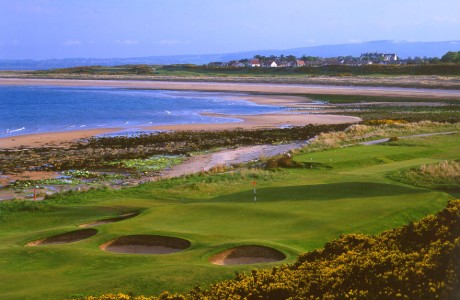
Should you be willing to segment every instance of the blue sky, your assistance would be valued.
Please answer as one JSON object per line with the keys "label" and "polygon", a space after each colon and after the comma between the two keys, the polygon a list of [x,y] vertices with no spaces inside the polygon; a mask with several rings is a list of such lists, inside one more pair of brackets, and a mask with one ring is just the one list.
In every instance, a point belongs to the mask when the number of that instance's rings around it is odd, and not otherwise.
{"label": "blue sky", "polygon": [[438,41],[460,40],[460,0],[394,0],[378,1],[356,0],[211,0],[19,0],[0,0],[0,59],[41,59],[87,57],[104,58],[167,55],[227,53],[251,50],[284,49],[329,44],[382,40]]}

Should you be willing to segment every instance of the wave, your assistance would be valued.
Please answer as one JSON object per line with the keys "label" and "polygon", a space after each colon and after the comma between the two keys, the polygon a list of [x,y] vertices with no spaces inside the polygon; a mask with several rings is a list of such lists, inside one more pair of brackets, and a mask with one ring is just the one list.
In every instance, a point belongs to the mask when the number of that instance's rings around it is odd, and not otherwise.
{"label": "wave", "polygon": [[21,131],[27,129],[24,127],[23,127],[16,129],[11,129],[13,130],[8,129],[6,130],[6,134],[9,134]]}

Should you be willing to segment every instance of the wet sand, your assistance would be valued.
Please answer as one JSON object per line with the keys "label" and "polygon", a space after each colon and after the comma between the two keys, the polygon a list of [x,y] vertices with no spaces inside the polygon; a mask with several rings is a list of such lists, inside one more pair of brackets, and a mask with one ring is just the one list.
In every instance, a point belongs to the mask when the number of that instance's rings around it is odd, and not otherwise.
{"label": "wet sand", "polygon": [[43,133],[14,136],[5,138],[0,138],[0,149],[6,149],[24,147],[28,148],[35,147],[51,146],[56,147],[67,147],[71,143],[83,139],[89,138],[93,136],[114,132],[121,130],[122,129],[116,128],[94,129],[72,131]]}

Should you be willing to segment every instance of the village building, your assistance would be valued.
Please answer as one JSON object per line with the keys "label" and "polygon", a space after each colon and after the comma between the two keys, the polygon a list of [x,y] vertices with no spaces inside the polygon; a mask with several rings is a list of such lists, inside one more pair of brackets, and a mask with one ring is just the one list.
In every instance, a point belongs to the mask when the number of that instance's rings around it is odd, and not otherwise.
{"label": "village building", "polygon": [[384,61],[388,61],[386,62],[392,61],[396,61],[398,60],[398,56],[395,54],[383,54],[383,57]]}
{"label": "village building", "polygon": [[399,60],[399,58],[396,54],[392,53],[382,53],[375,52],[371,53],[365,53],[361,55],[360,60],[365,64],[386,64],[397,63]]}
{"label": "village building", "polygon": [[327,58],[329,59],[325,59],[323,63],[323,65],[339,65],[340,63],[337,59],[333,58]]}
{"label": "village building", "polygon": [[260,67],[261,65],[260,61],[258,60],[260,59],[252,59],[250,62],[251,67]]}

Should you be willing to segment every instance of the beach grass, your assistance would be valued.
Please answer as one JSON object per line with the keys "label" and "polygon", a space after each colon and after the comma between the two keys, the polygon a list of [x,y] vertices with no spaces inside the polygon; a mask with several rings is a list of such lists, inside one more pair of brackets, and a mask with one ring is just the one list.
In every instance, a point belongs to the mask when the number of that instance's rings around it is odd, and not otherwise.
{"label": "beach grass", "polygon": [[[327,242],[345,233],[374,234],[418,220],[443,208],[456,195],[440,190],[420,187],[391,179],[387,174],[443,160],[459,160],[458,146],[460,134],[396,140],[383,145],[355,146],[294,155],[294,160],[303,163],[303,167],[273,170],[244,170],[220,174],[203,174],[144,184],[137,187],[118,190],[98,190],[60,195],[40,203],[10,202],[0,203],[0,299],[60,299],[114,292],[138,295],[156,295],[165,290],[173,292],[185,292],[197,285],[204,287],[216,281],[233,277],[235,272],[248,271],[253,268],[270,267],[280,263],[228,266],[217,266],[210,263],[209,258],[222,251],[240,245],[265,245],[282,251],[288,257],[282,263],[294,261],[298,254],[322,247]],[[181,252],[162,255],[117,254],[101,251],[99,246],[117,237],[131,234],[150,234],[179,237],[191,241],[191,247]],[[138,216],[118,222],[97,226],[98,234],[76,243],[32,247],[24,246],[29,242],[57,234],[76,230],[78,225],[137,211]],[[254,201],[253,184],[256,180],[256,201]],[[323,167],[308,168],[310,162]]]}

